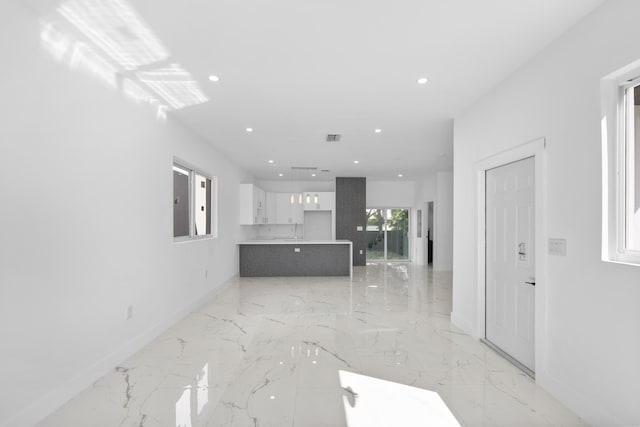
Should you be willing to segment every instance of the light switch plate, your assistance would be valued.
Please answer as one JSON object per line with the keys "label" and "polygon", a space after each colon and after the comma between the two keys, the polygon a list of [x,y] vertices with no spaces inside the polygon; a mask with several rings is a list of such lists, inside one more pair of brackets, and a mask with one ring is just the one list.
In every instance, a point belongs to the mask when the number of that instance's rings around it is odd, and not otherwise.
{"label": "light switch plate", "polygon": [[356,229],[356,231],[360,232],[363,231],[363,226],[357,226]]}
{"label": "light switch plate", "polygon": [[567,243],[566,239],[554,238],[550,238],[548,241],[548,252],[550,255],[563,256],[567,256]]}
{"label": "light switch plate", "polygon": [[300,248],[294,248],[294,252],[299,253],[300,252]]}

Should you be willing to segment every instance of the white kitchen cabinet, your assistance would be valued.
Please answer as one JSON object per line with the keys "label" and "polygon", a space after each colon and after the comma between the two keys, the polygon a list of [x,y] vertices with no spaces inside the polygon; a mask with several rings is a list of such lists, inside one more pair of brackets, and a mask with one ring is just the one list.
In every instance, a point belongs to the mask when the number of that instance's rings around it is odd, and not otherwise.
{"label": "white kitchen cabinet", "polygon": [[265,222],[266,212],[266,195],[265,191],[260,188],[261,187],[254,186],[254,208],[256,213],[255,218],[256,221],[255,224],[262,224]]}
{"label": "white kitchen cabinet", "polygon": [[287,224],[291,218],[290,213],[291,207],[289,196],[291,195],[288,193],[276,193],[276,224]]}
{"label": "white kitchen cabinet", "polygon": [[304,216],[303,197],[303,193],[293,193],[295,201],[292,214],[293,222],[296,224],[304,224]]}
{"label": "white kitchen cabinet", "polygon": [[265,197],[265,192],[260,188],[252,184],[240,184],[239,193],[239,223],[242,225],[246,225],[263,224],[265,221],[266,211],[265,206],[266,202]]}
{"label": "white kitchen cabinet", "polygon": [[304,218],[302,200],[302,193],[276,193],[276,224],[303,224]]}
{"label": "white kitchen cabinet", "polygon": [[315,210],[320,211],[333,210],[335,202],[335,192],[304,192],[303,195],[303,200],[304,210],[311,211]]}
{"label": "white kitchen cabinet", "polygon": [[278,224],[277,219],[277,193],[267,192],[265,194],[265,212],[266,212],[263,223],[268,224]]}

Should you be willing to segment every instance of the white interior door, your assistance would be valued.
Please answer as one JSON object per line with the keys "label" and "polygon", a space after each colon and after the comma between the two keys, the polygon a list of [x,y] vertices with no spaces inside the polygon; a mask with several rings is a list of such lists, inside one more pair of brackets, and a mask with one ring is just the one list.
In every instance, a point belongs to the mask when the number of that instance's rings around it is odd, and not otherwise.
{"label": "white interior door", "polygon": [[486,339],[532,371],[535,371],[534,342],[534,296],[535,292],[534,227],[535,222],[534,161],[533,157],[486,171]]}

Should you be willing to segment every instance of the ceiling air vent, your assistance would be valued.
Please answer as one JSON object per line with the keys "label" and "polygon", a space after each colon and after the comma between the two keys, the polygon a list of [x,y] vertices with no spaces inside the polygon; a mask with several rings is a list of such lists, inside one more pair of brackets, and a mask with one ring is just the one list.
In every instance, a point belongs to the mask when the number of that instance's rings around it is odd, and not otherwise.
{"label": "ceiling air vent", "polygon": [[316,171],[318,168],[319,167],[301,166],[293,166],[290,168],[294,171]]}
{"label": "ceiling air vent", "polygon": [[324,173],[328,173],[331,171],[327,169],[322,169],[321,172]]}
{"label": "ceiling air vent", "polygon": [[341,135],[339,134],[327,134],[326,141],[329,142],[339,142],[341,138]]}

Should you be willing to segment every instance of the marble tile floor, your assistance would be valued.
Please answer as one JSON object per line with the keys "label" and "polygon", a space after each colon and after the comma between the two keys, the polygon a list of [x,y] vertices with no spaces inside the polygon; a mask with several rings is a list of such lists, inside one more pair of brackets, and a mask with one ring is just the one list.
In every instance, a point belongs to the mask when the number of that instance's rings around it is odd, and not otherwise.
{"label": "marble tile floor", "polygon": [[407,263],[377,263],[355,268],[353,278],[236,278],[214,299],[178,323],[40,423],[40,427],[106,426],[143,427],[286,426],[310,427],[437,426],[586,426],[584,422],[512,365],[450,324],[451,298],[451,275]]}

